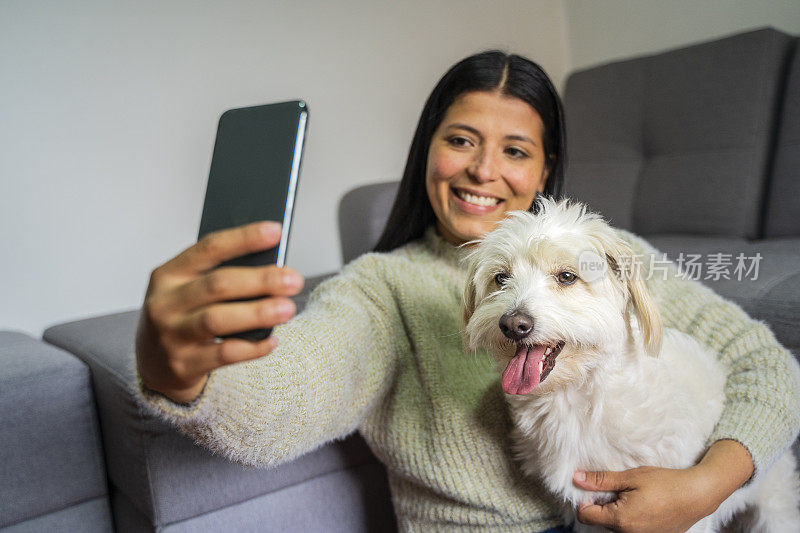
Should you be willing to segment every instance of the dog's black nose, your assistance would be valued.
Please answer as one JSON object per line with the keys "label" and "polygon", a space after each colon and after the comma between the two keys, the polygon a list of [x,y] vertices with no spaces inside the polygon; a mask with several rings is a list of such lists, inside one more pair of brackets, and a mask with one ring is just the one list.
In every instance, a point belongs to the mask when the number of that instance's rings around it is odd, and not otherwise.
{"label": "dog's black nose", "polygon": [[533,318],[521,312],[516,311],[506,313],[499,319],[499,326],[503,334],[508,338],[515,341],[519,341],[528,335],[532,331],[534,322]]}

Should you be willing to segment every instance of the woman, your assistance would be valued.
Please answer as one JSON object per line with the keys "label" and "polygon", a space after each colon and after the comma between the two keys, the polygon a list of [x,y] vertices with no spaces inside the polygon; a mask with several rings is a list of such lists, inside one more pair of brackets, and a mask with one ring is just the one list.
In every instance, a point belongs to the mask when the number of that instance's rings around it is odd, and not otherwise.
{"label": "woman", "polygon": [[[137,335],[137,358],[144,402],[210,448],[242,463],[268,465],[284,462],[357,428],[388,471],[400,529],[539,531],[560,524],[556,505],[536,481],[522,477],[509,452],[510,422],[494,368],[487,358],[464,356],[459,339],[459,311],[464,272],[458,261],[466,250],[456,247],[489,231],[510,210],[530,208],[537,193],[558,194],[563,177],[564,139],[561,105],[550,81],[538,66],[518,56],[488,51],[463,60],[448,71],[428,98],[415,134],[397,200],[375,254],[364,255],[317,289],[304,312],[293,320],[294,306],[287,297],[299,292],[303,279],[289,268],[226,268],[208,272],[224,260],[275,245],[280,231],[274,223],[253,224],[212,234],[153,271]],[[696,283],[675,278],[649,282],[666,325],[686,331],[714,349],[740,371],[728,378],[728,405],[700,464],[685,470],[641,468],[625,472],[575,473],[575,482],[586,489],[619,491],[621,497],[611,505],[582,505],[579,520],[627,531],[680,531],[706,515],[761,468],[766,468],[791,443],[800,414],[797,365],[765,328]],[[279,325],[271,337],[257,344],[235,339],[213,342],[220,334]],[[636,253],[653,251],[641,240],[630,239]],[[229,303],[225,300],[266,295],[261,301]]]}

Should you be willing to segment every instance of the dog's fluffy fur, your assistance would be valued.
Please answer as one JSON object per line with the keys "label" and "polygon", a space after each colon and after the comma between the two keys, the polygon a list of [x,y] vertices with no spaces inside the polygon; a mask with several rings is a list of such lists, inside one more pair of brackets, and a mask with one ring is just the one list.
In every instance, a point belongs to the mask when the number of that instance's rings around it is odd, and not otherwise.
{"label": "dog's fluffy fur", "polygon": [[[470,256],[463,311],[465,345],[472,350],[486,348],[500,369],[515,423],[515,448],[525,474],[539,477],[565,504],[565,522],[574,523],[576,505],[587,500],[606,502],[615,498],[614,494],[581,491],[572,482],[574,471],[624,470],[646,465],[686,469],[701,459],[705,445],[723,409],[726,370],[712,354],[692,338],[675,330],[662,328],[658,312],[646,288],[630,248],[604,220],[577,203],[539,199],[537,214],[516,211],[479,242]],[[714,514],[698,523],[689,531],[715,531],[746,505],[756,506],[757,522],[752,529],[774,532],[800,530],[800,515],[797,510],[799,483],[792,454],[788,451],[768,473],[763,473],[727,499]],[[520,338],[511,338],[498,327],[504,317],[519,315],[530,317],[533,327]],[[604,262],[605,274],[593,281],[581,279],[578,258],[585,251]],[[597,530],[575,522],[577,531]],[[553,350],[541,365],[545,345]]]}

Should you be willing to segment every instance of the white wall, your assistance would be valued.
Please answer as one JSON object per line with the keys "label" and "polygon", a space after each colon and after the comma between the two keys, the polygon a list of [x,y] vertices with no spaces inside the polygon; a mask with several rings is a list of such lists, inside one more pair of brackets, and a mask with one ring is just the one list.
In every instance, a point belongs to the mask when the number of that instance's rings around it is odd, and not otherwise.
{"label": "white wall", "polygon": [[381,2],[363,0],[290,2],[230,0],[225,2],[173,1],[75,1],[1,0],[0,5],[0,287],[0,328],[24,329],[37,336],[50,323],[139,306],[150,270],[195,241],[217,120],[224,109],[300,97],[310,101],[311,119],[288,263],[308,276],[340,268],[335,209],[341,194],[362,183],[398,179],[421,105],[438,77],[455,61],[478,50],[501,46],[540,61],[559,87],[569,69],[655,51],[765,25],[800,35],[800,3],[796,0],[567,0],[412,0]]}
{"label": "white wall", "polygon": [[800,0],[566,0],[566,8],[568,43],[568,71],[614,60],[659,51],[692,43],[711,39],[746,30],[769,26],[793,35],[800,35]]}
{"label": "white wall", "polygon": [[563,5],[551,0],[320,1],[292,2],[229,0],[225,2],[175,1],[71,1],[7,0],[0,2],[0,296],[0,328],[23,329],[37,336],[50,323],[139,306],[150,270],[193,242],[196,236],[218,115],[225,109],[301,97],[310,103],[311,119],[288,263],[307,275],[336,270],[340,266],[335,210],[340,195],[358,184],[399,178],[413,129],[424,99],[440,75],[456,60],[487,47],[505,47],[536,59],[560,82],[567,66]]}

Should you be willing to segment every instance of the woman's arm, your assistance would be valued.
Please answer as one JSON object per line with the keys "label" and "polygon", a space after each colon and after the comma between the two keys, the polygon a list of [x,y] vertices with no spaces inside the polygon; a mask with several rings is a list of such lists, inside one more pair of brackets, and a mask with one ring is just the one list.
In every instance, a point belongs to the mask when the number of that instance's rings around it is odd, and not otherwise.
{"label": "woman's arm", "polygon": [[168,419],[205,446],[231,459],[244,464],[266,466],[288,461],[331,440],[352,432],[372,406],[378,401],[390,382],[396,354],[408,342],[402,334],[402,324],[389,287],[381,278],[381,263],[375,255],[367,255],[347,266],[340,275],[321,284],[313,293],[305,311],[286,324],[275,328],[272,335],[278,339],[277,347],[267,356],[243,363],[221,367],[212,372],[200,396],[189,405],[179,404],[142,386],[141,391],[145,405],[161,417]]}
{"label": "woman's arm", "polygon": [[[664,325],[687,333],[713,351],[729,370],[725,389],[726,401],[723,413],[708,442],[709,448],[700,462],[692,468],[681,470],[648,467],[619,472],[576,473],[575,483],[588,490],[620,491],[620,499],[607,505],[584,505],[578,511],[579,520],[624,531],[681,531],[713,511],[731,494],[755,475],[768,469],[796,438],[800,421],[800,367],[794,357],[778,343],[767,326],[748,317],[739,306],[722,298],[698,282],[682,278],[672,266],[665,275],[656,272],[647,283],[661,313]],[[631,244],[635,254],[643,256],[645,268],[652,253],[659,260],[662,256],[643,240],[627,232],[619,231],[623,238]]]}

